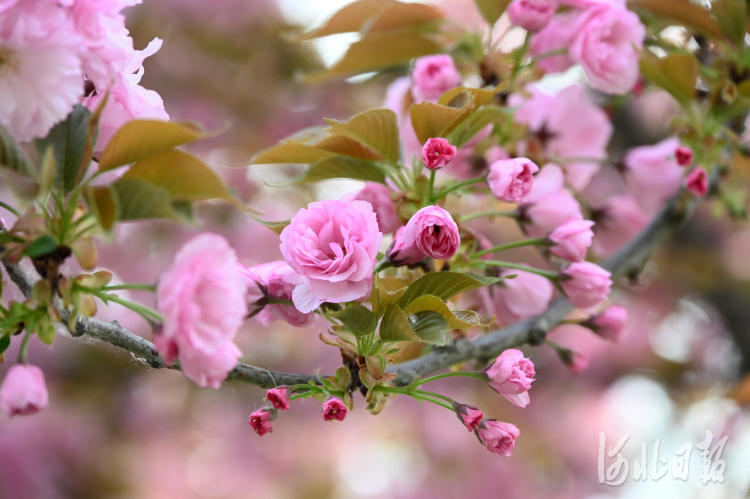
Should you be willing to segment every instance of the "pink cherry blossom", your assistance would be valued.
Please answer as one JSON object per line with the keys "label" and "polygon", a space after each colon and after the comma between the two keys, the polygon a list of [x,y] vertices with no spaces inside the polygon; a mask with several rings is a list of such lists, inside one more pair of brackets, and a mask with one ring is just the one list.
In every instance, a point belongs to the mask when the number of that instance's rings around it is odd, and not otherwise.
{"label": "pink cherry blossom", "polygon": [[701,197],[705,196],[708,192],[709,187],[708,180],[708,176],[706,170],[700,167],[690,172],[686,180],[687,189],[695,195]]}
{"label": "pink cherry blossom", "polygon": [[163,330],[155,337],[156,349],[162,354],[169,365],[178,357],[181,369],[187,377],[202,387],[219,388],[220,383],[235,366],[241,353],[233,341],[246,313],[245,291],[246,287],[242,277],[235,269],[236,254],[223,237],[213,234],[204,233],[194,237],[183,245],[178,252],[171,267],[161,276],[157,288],[158,307],[164,318]]}
{"label": "pink cherry blossom", "polygon": [[459,419],[466,427],[469,432],[476,430],[483,419],[483,413],[478,408],[464,404],[454,403],[454,409]]}
{"label": "pink cherry blossom", "polygon": [[309,313],[326,301],[338,303],[362,299],[369,296],[372,286],[372,275],[383,234],[379,229],[376,216],[370,204],[364,201],[354,201],[347,203],[335,200],[326,200],[309,204],[307,209],[300,209],[280,235],[282,255],[291,268],[301,276],[302,282],[295,287],[292,297],[295,306],[301,313]]}
{"label": "pink cherry blossom", "polygon": [[560,281],[563,291],[572,305],[585,311],[598,307],[608,297],[612,283],[611,278],[611,273],[591,262],[577,262],[571,264],[562,271]]}
{"label": "pink cherry blossom", "polygon": [[377,216],[377,222],[380,229],[383,233],[393,233],[403,225],[394,208],[394,204],[391,198],[392,191],[386,186],[377,182],[366,182],[365,187],[360,190],[351,192],[339,198],[343,202],[348,203],[355,200],[365,201],[371,204],[373,209]]}
{"label": "pink cherry blossom", "polygon": [[433,170],[443,167],[450,163],[456,155],[457,151],[456,147],[451,145],[445,138],[429,138],[422,148],[422,160],[424,164],[428,169]]}
{"label": "pink cherry blossom", "polygon": [[681,166],[688,166],[692,163],[693,157],[693,150],[686,146],[681,146],[676,149],[675,154],[676,159],[677,163]]}
{"label": "pink cherry blossom", "polygon": [[428,256],[418,248],[416,244],[416,240],[412,239],[407,243],[404,239],[404,233],[407,227],[401,227],[395,234],[391,243],[386,251],[386,256],[389,262],[394,266],[411,265],[419,262]]}
{"label": "pink cherry blossom", "polygon": [[559,227],[551,232],[548,237],[550,244],[550,252],[555,255],[572,262],[583,261],[590,246],[591,246],[594,234],[591,228],[595,223],[588,220],[573,220]]}
{"label": "pink cherry blossom", "polygon": [[403,153],[406,164],[411,164],[412,158],[421,153],[422,144],[417,137],[412,125],[410,114],[408,108],[413,101],[411,81],[411,77],[405,76],[400,78],[396,78],[388,87],[386,91],[386,96],[384,107],[392,110],[397,114],[399,129],[399,133],[403,148]]}
{"label": "pink cherry blossom", "polygon": [[290,410],[290,395],[289,390],[287,386],[282,386],[267,390],[266,399],[272,404],[274,408],[281,410]]}
{"label": "pink cherry blossom", "polygon": [[0,388],[0,407],[9,418],[18,415],[32,415],[46,408],[48,404],[48,395],[43,372],[36,366],[24,364],[14,364],[7,371]]}
{"label": "pink cherry blossom", "polygon": [[579,203],[567,190],[560,190],[549,193],[533,203],[522,205],[521,210],[524,230],[532,237],[542,237],[568,222],[583,219]]}
{"label": "pink cherry blossom", "polygon": [[461,75],[457,70],[451,56],[446,54],[435,55],[427,56],[416,59],[411,77],[414,84],[413,93],[416,100],[419,101],[427,100],[436,102],[440,98],[444,92],[459,85],[462,79]]}
{"label": "pink cherry blossom", "polygon": [[606,204],[597,210],[596,223],[594,230],[593,250],[598,256],[606,257],[612,254],[638,234],[649,223],[649,217],[640,208],[631,195],[625,194],[612,197],[607,200]]}
{"label": "pink cherry blossom", "polygon": [[642,146],[630,150],[623,159],[623,163],[626,168],[625,177],[628,189],[644,212],[651,214],[657,212],[678,189],[682,181],[683,171],[677,162],[675,155],[680,143],[677,138],[671,137],[651,146]]}
{"label": "pink cherry blossom", "polygon": [[572,351],[568,351],[565,362],[570,371],[575,374],[580,374],[588,368],[589,364],[589,357],[584,354]]}
{"label": "pink cherry blossom", "polygon": [[249,424],[258,435],[262,436],[273,431],[273,421],[276,417],[276,411],[269,407],[264,407],[257,410],[250,415],[249,420]]}
{"label": "pink cherry blossom", "polygon": [[436,259],[448,259],[456,253],[460,244],[460,238],[458,228],[449,212],[438,206],[428,206],[419,210],[409,221],[405,227],[402,236],[406,249],[414,245],[421,252]]}
{"label": "pink cherry blossom", "polygon": [[490,172],[487,179],[490,189],[494,197],[502,201],[520,203],[526,200],[532,188],[534,180],[533,174],[537,173],[539,169],[537,165],[527,158],[515,158],[511,159],[502,159],[494,163],[490,167]]}
{"label": "pink cherry blossom", "polygon": [[522,351],[515,349],[509,349],[501,353],[485,372],[490,386],[516,406],[525,407],[531,402],[528,392],[534,379],[535,373],[534,365],[529,359],[525,358]]}
{"label": "pink cherry blossom", "polygon": [[515,440],[520,435],[520,431],[515,425],[494,420],[485,419],[481,422],[479,427],[475,432],[482,443],[489,451],[504,457],[510,457],[515,447]]}
{"label": "pink cherry blossom", "polygon": [[531,32],[538,31],[549,23],[552,19],[557,9],[558,5],[555,0],[513,0],[508,7],[508,15],[511,23],[521,27]]}
{"label": "pink cherry blossom", "polygon": [[619,342],[625,331],[628,319],[628,312],[626,308],[619,305],[613,305],[581,324],[590,328],[598,335],[607,340],[614,342]]}
{"label": "pink cherry blossom", "polygon": [[324,421],[331,421],[335,420],[339,421],[343,421],[347,415],[348,409],[341,399],[334,397],[329,397],[324,403],[322,407],[322,416]]}
{"label": "pink cherry blossom", "polygon": [[248,289],[247,301],[252,305],[259,302],[263,309],[252,317],[265,326],[276,320],[282,320],[296,327],[304,327],[314,323],[317,316],[311,313],[303,313],[297,310],[293,305],[279,304],[265,304],[266,295],[287,300],[291,300],[295,288],[302,283],[301,277],[284,261],[274,261],[247,268],[238,261],[237,269],[244,278]]}
{"label": "pink cherry blossom", "polygon": [[541,314],[548,306],[554,293],[554,286],[547,278],[527,271],[511,269],[503,269],[501,276],[516,275],[515,278],[503,280],[500,284],[487,288],[482,288],[479,293],[484,297],[485,307],[490,314],[496,314],[500,323],[504,325],[512,324],[520,320]]}
{"label": "pink cherry blossom", "polygon": [[[540,30],[531,38],[529,49],[531,55],[538,56],[563,49],[568,49],[578,29],[579,11],[570,11],[555,16]],[[537,62],[538,66],[548,73],[564,72],[575,63],[567,53],[544,57]]]}

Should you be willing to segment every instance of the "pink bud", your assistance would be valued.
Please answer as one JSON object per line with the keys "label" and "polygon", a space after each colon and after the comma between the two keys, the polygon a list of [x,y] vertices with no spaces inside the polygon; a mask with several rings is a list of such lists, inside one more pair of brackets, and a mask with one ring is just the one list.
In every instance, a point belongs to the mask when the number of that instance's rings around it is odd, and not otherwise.
{"label": "pink bud", "polygon": [[343,421],[347,415],[348,409],[341,399],[334,397],[329,397],[324,403],[322,407],[322,415],[324,421],[332,421],[334,420]]}
{"label": "pink bud", "polygon": [[610,278],[611,273],[599,266],[590,262],[577,262],[571,264],[562,271],[560,282],[564,292],[571,304],[576,307],[583,310],[589,310],[597,307],[608,297],[612,283]]}
{"label": "pink bud", "polygon": [[348,204],[356,200],[361,200],[370,203],[374,212],[376,213],[378,226],[383,233],[393,233],[403,225],[394,208],[394,204],[391,198],[392,191],[386,186],[377,182],[366,182],[364,187],[360,190],[347,193],[339,199]]}
{"label": "pink bud", "polygon": [[457,152],[457,148],[453,146],[444,138],[429,138],[422,148],[422,159],[425,166],[430,170],[434,170],[445,166],[453,160]]}
{"label": "pink bud", "polygon": [[490,189],[494,197],[502,201],[518,203],[525,201],[531,190],[534,181],[533,174],[539,171],[538,166],[530,160],[526,158],[501,159],[490,166],[490,172],[487,179]]}
{"label": "pink bud", "polygon": [[268,433],[272,433],[272,423],[276,416],[276,410],[269,407],[262,407],[251,414],[249,420],[250,425],[259,436],[262,436]]}
{"label": "pink bud", "polygon": [[534,379],[535,373],[534,365],[529,359],[525,358],[522,351],[515,349],[508,349],[501,353],[485,372],[490,386],[516,406],[525,407],[529,404],[530,400],[528,392]]}
{"label": "pink bud", "polygon": [[584,354],[579,353],[571,351],[566,359],[564,359],[565,362],[570,371],[575,374],[580,374],[588,368],[589,364],[589,358]]}
{"label": "pink bud", "polygon": [[395,234],[394,239],[386,253],[390,262],[394,265],[402,265],[415,263],[428,256],[438,259],[448,259],[456,253],[460,244],[460,236],[457,226],[449,212],[438,206],[428,206],[419,210],[409,221],[406,226]]}
{"label": "pink bud", "polygon": [[451,56],[446,54],[441,54],[437,55],[427,56],[416,59],[413,72],[411,76],[414,83],[413,95],[419,101],[427,100],[436,101],[441,97],[444,92],[459,85],[462,79],[461,75],[457,70]]}
{"label": "pink bud", "polygon": [[394,236],[392,241],[386,251],[386,255],[389,262],[394,266],[409,265],[416,263],[427,257],[416,245],[416,241],[411,240],[407,243],[404,239],[404,232],[406,228],[405,226],[398,229]]}
{"label": "pink bud", "polygon": [[521,434],[516,426],[512,424],[489,419],[486,419],[481,422],[479,427],[475,432],[480,441],[489,451],[504,457],[510,457],[514,449],[516,438]]}
{"label": "pink bud", "polygon": [[48,394],[45,383],[43,372],[37,366],[22,364],[14,364],[7,372],[4,380],[0,389],[0,408],[10,417],[17,415],[32,415],[48,406]]}
{"label": "pink bud", "polygon": [[692,163],[693,157],[693,150],[686,146],[681,146],[676,149],[675,153],[675,157],[677,162],[680,166],[688,166]]}
{"label": "pink bud", "polygon": [[603,338],[613,342],[617,342],[621,339],[628,321],[628,313],[626,308],[619,305],[612,305],[599,314],[594,316],[581,324],[587,327]]}
{"label": "pink bud", "polygon": [[708,192],[709,185],[708,184],[708,176],[704,168],[695,168],[688,176],[686,181],[687,189],[695,195],[700,197],[705,196]]}
{"label": "pink bud", "polygon": [[591,246],[594,234],[591,228],[595,223],[588,220],[574,220],[564,224],[552,231],[548,237],[550,244],[550,252],[555,255],[572,262],[578,262],[584,260],[589,247]]}
{"label": "pink bud", "polygon": [[523,28],[528,31],[533,32],[537,31],[546,26],[553,17],[557,9],[557,2],[553,0],[513,0],[508,7],[508,15],[512,24]]}
{"label": "pink bud", "polygon": [[463,404],[454,403],[454,410],[461,421],[466,427],[469,432],[476,430],[483,419],[483,413],[475,407]]}
{"label": "pink bud", "polygon": [[281,410],[290,410],[290,401],[289,390],[287,386],[281,386],[276,388],[267,390],[266,399],[272,404],[274,408]]}

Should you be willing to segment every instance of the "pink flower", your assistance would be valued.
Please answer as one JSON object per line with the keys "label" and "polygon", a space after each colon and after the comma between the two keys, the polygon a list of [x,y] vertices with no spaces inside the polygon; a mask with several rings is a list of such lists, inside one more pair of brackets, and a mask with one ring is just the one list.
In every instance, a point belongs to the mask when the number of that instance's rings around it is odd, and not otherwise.
{"label": "pink flower", "polygon": [[280,249],[286,261],[302,278],[302,282],[295,287],[292,297],[295,306],[301,313],[309,313],[326,301],[338,303],[362,299],[370,295],[372,284],[372,275],[377,255],[383,236],[378,227],[376,215],[369,203],[362,201],[343,202],[334,200],[326,200],[312,203],[305,209],[299,210],[282,232]]}
{"label": "pink flower", "polygon": [[516,275],[515,278],[503,280],[500,284],[489,288],[481,288],[480,292],[485,300],[485,308],[497,314],[499,321],[504,325],[509,325],[522,319],[536,316],[544,312],[552,298],[555,288],[548,278],[530,272],[512,269],[502,269],[502,275]]}
{"label": "pink flower", "polygon": [[515,158],[511,159],[503,159],[493,163],[490,167],[490,172],[487,179],[490,189],[494,197],[502,201],[520,203],[526,200],[532,188],[534,180],[533,174],[537,173],[539,169],[537,165],[527,158]]}
{"label": "pink flower", "polygon": [[568,299],[573,306],[586,311],[597,307],[608,297],[612,283],[610,278],[611,273],[599,266],[590,262],[577,262],[571,264],[563,270],[561,274],[560,283]]}
{"label": "pink flower", "polygon": [[433,170],[443,167],[450,163],[456,155],[457,151],[456,147],[451,145],[445,138],[429,138],[422,148],[422,160],[424,164],[428,169]]}
{"label": "pink flower", "polygon": [[528,392],[534,379],[535,373],[534,365],[529,359],[525,358],[522,351],[515,349],[508,349],[501,353],[485,372],[490,386],[516,406],[525,407],[531,402]]}
{"label": "pink flower", "polygon": [[537,201],[521,207],[522,216],[521,220],[525,231],[532,237],[543,237],[568,222],[583,219],[578,201],[569,193],[563,189],[546,195]]}
{"label": "pink flower", "polygon": [[448,259],[456,253],[460,244],[460,238],[458,228],[449,212],[438,206],[428,206],[419,210],[409,221],[405,227],[402,236],[404,246],[408,254],[410,248],[416,246],[418,251],[436,259]]}
{"label": "pink flower", "polygon": [[550,244],[550,252],[557,256],[572,262],[584,261],[588,248],[591,246],[594,234],[591,228],[595,223],[588,220],[573,220],[559,227],[551,232],[548,237]]}
{"label": "pink flower", "polygon": [[202,387],[219,388],[221,382],[236,365],[241,352],[232,341],[247,312],[245,297],[246,288],[241,275],[235,270],[236,254],[223,237],[213,234],[203,233],[192,238],[179,249],[171,267],[161,276],[157,288],[158,307],[164,318],[163,330],[155,337],[156,349],[162,354],[169,365],[178,357],[181,369],[187,377]]}
{"label": "pink flower", "polygon": [[652,214],[659,210],[664,204],[679,188],[683,177],[683,171],[675,157],[680,144],[678,138],[672,137],[651,146],[642,146],[630,150],[622,160],[626,168],[625,179],[629,190],[641,208],[648,214]]}
{"label": "pink flower", "polygon": [[446,91],[459,85],[462,79],[461,75],[457,70],[451,56],[446,54],[435,55],[427,56],[416,59],[411,76],[414,83],[413,94],[417,101],[429,100],[430,101],[437,101]]}
{"label": "pink flower", "polygon": [[481,423],[476,433],[481,442],[489,451],[504,457],[510,457],[514,449],[515,443],[515,439],[521,434],[516,426],[512,424],[489,419],[485,419]]}
{"label": "pink flower", "polygon": [[513,0],[508,7],[508,15],[511,23],[532,32],[538,31],[549,23],[552,19],[558,7],[556,0]]}
{"label": "pink flower", "polygon": [[708,184],[708,176],[705,170],[701,166],[691,171],[686,180],[687,189],[695,195],[701,197],[705,196],[708,192],[709,185]]}
{"label": "pink flower", "polygon": [[269,389],[266,395],[266,399],[272,404],[274,408],[281,410],[290,410],[290,399],[289,390],[287,386],[280,386],[273,389]]}
{"label": "pink flower", "polygon": [[[555,16],[540,30],[531,38],[529,51],[532,56],[537,56],[569,47],[578,29],[579,12],[573,11]],[[557,55],[543,58],[536,62],[538,66],[548,73],[563,72],[575,63],[567,53]]]}
{"label": "pink flower", "polygon": [[272,433],[273,427],[273,420],[275,420],[277,415],[276,410],[269,407],[262,407],[251,414],[249,418],[249,424],[258,435],[262,436],[268,433]]}
{"label": "pink flower", "polygon": [[563,361],[572,373],[579,374],[586,370],[589,365],[589,359],[587,355],[565,349],[561,357]]}
{"label": "pink flower", "polygon": [[411,265],[419,262],[428,256],[418,248],[415,240],[411,240],[408,244],[404,239],[404,233],[407,227],[401,227],[395,234],[391,243],[386,251],[386,255],[389,262],[394,266]]}
{"label": "pink flower", "polygon": [[610,94],[625,94],[635,86],[639,76],[639,51],[643,46],[646,30],[637,15],[616,3],[602,2],[591,6],[581,13],[577,21],[578,29],[568,49],[569,57],[582,66],[592,87]]}
{"label": "pink flower", "polygon": [[595,237],[593,241],[594,252],[598,255],[605,257],[612,254],[638,234],[649,223],[649,218],[639,207],[632,196],[627,194],[609,198],[604,206],[598,209],[595,216],[596,224],[594,228]]}
{"label": "pink flower", "polygon": [[9,418],[18,415],[32,415],[46,408],[48,404],[48,395],[43,372],[36,366],[24,364],[14,364],[8,370],[0,388],[0,407]]}
{"label": "pink flower", "polygon": [[604,339],[614,342],[619,342],[625,331],[628,319],[628,313],[626,308],[619,305],[613,305],[581,324],[589,328]]}
{"label": "pink flower", "polygon": [[[604,111],[590,102],[584,90],[580,85],[574,84],[554,94],[547,94],[536,86],[530,86],[531,98],[525,99],[519,94],[511,95],[509,105],[520,106],[515,115],[516,122],[527,125],[541,143],[546,156],[552,160],[570,158],[593,158],[597,160],[607,159],[607,146],[613,132],[612,124]],[[565,178],[575,189],[583,190],[600,168],[599,162],[578,159],[565,161]],[[536,176],[535,183],[539,182],[539,178],[551,165],[542,166],[540,174]]]}
{"label": "pink flower", "polygon": [[266,304],[265,300],[269,296],[288,300],[292,300],[293,291],[302,281],[301,277],[284,261],[275,261],[247,268],[237,261],[236,266],[239,272],[244,278],[248,290],[246,299],[251,305],[256,304],[264,308],[253,317],[266,327],[275,320],[282,320],[295,327],[304,327],[314,323],[317,316],[311,313],[307,314],[298,311],[293,305],[279,304]]}
{"label": "pink flower", "polygon": [[475,407],[463,404],[455,403],[453,405],[459,419],[466,427],[469,432],[476,430],[483,419],[483,413]]}
{"label": "pink flower", "polygon": [[354,191],[344,195],[339,200],[345,203],[349,203],[356,200],[365,201],[371,204],[374,212],[376,213],[378,226],[383,233],[393,233],[403,225],[394,208],[394,204],[391,198],[392,191],[385,185],[375,182],[366,182],[364,188],[358,191]]}
{"label": "pink flower", "polygon": [[329,397],[324,403],[322,407],[322,416],[324,421],[331,421],[335,420],[340,421],[344,420],[348,411],[347,407],[341,399],[334,397]]}
{"label": "pink flower", "polygon": [[413,98],[411,88],[411,78],[407,76],[397,78],[389,85],[386,91],[385,107],[394,111],[397,115],[399,128],[399,133],[403,148],[404,160],[406,164],[411,164],[412,158],[421,153],[422,144],[417,137],[412,125],[410,114],[408,108],[413,102]]}
{"label": "pink flower", "polygon": [[675,154],[676,159],[677,163],[681,166],[688,166],[692,163],[693,157],[693,150],[686,146],[681,146],[676,149]]}

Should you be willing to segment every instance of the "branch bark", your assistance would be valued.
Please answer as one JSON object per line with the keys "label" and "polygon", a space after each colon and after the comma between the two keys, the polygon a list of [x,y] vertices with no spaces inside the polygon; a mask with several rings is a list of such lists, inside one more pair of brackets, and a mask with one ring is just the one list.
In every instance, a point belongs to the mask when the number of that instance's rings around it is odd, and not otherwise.
{"label": "branch bark", "polygon": [[[538,345],[543,343],[546,333],[555,327],[573,308],[564,297],[554,300],[542,315],[491,332],[473,340],[460,339],[445,347],[436,348],[428,355],[400,364],[389,366],[388,371],[397,375],[393,383],[400,386],[408,385],[416,379],[458,363],[470,360],[489,361],[506,349],[526,344]],[[681,190],[665,206],[648,227],[617,253],[602,263],[603,267],[612,272],[614,278],[626,275],[635,276],[658,246],[691,218],[700,200]],[[166,368],[179,369],[179,364],[168,367],[152,343],[121,327],[116,321],[106,322],[93,318],[80,317],[71,333],[75,337],[85,335],[112,344],[129,352],[144,361],[154,369]],[[249,383],[265,388],[281,385],[305,384],[310,381],[320,383],[318,375],[296,374],[270,371],[240,362],[229,374],[227,379]],[[32,295],[33,281],[20,266],[3,259],[3,264],[9,276],[27,298]],[[60,310],[63,324],[67,324],[69,310]]]}

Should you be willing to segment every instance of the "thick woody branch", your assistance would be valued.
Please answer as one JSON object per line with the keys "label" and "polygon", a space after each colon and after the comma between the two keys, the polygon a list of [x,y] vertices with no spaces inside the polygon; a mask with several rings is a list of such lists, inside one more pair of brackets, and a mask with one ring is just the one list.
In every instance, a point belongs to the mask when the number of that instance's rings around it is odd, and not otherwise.
{"label": "thick woody branch", "polygon": [[[428,355],[400,364],[390,366],[388,371],[397,374],[394,384],[407,385],[416,379],[460,362],[471,360],[487,362],[507,349],[525,344],[540,345],[544,340],[546,333],[555,327],[574,308],[562,297],[555,300],[542,315],[491,332],[474,340],[458,340],[446,347],[436,348]],[[626,275],[635,276],[658,246],[689,220],[700,200],[681,190],[662,210],[647,228],[616,254],[601,264],[616,277]],[[128,351],[155,369],[166,368],[179,369],[178,364],[168,367],[152,343],[121,327],[116,321],[106,322],[93,318],[80,317],[71,335],[76,336],[86,335],[114,345]],[[282,385],[306,384],[310,381],[319,383],[319,376],[312,375],[275,372],[240,363],[229,374],[227,379],[245,382],[267,388]],[[28,298],[31,294],[34,281],[17,265],[3,260],[4,267],[13,281]],[[61,309],[62,322],[66,325],[69,311]]]}

